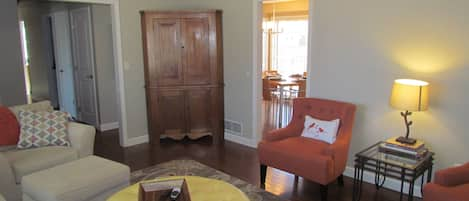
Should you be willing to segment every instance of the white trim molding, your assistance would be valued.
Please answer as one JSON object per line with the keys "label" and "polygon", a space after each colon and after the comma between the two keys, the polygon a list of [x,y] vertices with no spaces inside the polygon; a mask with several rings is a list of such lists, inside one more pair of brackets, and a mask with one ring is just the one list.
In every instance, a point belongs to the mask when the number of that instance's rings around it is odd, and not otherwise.
{"label": "white trim molding", "polygon": [[257,148],[257,144],[254,140],[239,136],[231,134],[227,132],[225,132],[224,136],[225,140],[239,144],[247,146],[253,148]]}
{"label": "white trim molding", "polygon": [[136,137],[127,139],[126,143],[127,141],[126,147],[128,147],[140,144],[147,143],[149,142],[149,135],[147,134],[145,135]]}
{"label": "white trim molding", "polygon": [[[386,180],[384,183],[383,188],[389,189],[398,192],[400,192],[401,183],[399,180],[391,178],[386,178]],[[375,179],[375,174],[371,172],[365,171],[364,172],[363,177],[363,181],[374,185]],[[415,181],[414,190],[414,196],[417,197],[421,198],[422,197],[421,192],[421,188],[420,184],[421,179],[420,177]],[[353,179],[354,177],[354,168],[352,167],[347,166],[345,172],[344,170],[344,175]],[[406,181],[406,183],[404,183],[404,194],[407,195],[408,193],[409,185]]]}
{"label": "white trim molding", "polygon": [[112,122],[108,123],[104,123],[100,125],[99,130],[102,131],[106,131],[116,129],[120,128],[119,127],[119,122]]}

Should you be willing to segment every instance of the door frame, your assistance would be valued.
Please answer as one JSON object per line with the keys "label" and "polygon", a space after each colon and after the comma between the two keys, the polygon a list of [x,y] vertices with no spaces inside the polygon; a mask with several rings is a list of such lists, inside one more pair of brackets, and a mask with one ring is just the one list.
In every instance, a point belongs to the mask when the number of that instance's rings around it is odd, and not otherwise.
{"label": "door frame", "polygon": [[119,120],[119,141],[121,146],[126,147],[141,143],[134,140],[128,139],[127,121],[126,102],[125,96],[123,55],[122,50],[121,28],[120,19],[120,7],[119,0],[47,0],[50,2],[77,3],[103,4],[111,6],[112,31],[113,33],[113,51],[115,67],[115,75],[118,104]]}
{"label": "door frame", "polygon": [[[262,131],[263,123],[261,119],[262,115],[262,83],[260,77],[262,74],[262,70],[260,67],[262,63],[262,2],[263,0],[253,0],[253,41],[258,41],[253,43],[253,64],[253,72],[252,83],[253,89],[252,108],[252,131],[253,135],[248,146],[257,147],[258,142],[262,141]],[[308,35],[307,58],[307,68],[306,91],[306,97],[310,97],[311,93],[309,89],[311,85],[312,72],[313,55],[313,44],[317,44],[313,42],[312,43],[314,31],[313,24],[314,26],[313,17],[316,0],[309,0],[308,17]]]}

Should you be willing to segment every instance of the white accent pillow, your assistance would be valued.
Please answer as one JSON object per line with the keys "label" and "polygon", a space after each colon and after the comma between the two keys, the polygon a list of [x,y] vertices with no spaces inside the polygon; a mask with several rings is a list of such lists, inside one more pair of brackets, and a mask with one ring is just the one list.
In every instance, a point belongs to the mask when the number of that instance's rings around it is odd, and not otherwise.
{"label": "white accent pillow", "polygon": [[336,140],[336,138],[340,123],[340,119],[337,119],[329,121],[319,120],[312,117],[308,115],[305,116],[304,129],[301,136],[305,137],[310,138],[326,142],[326,143],[333,144]]}

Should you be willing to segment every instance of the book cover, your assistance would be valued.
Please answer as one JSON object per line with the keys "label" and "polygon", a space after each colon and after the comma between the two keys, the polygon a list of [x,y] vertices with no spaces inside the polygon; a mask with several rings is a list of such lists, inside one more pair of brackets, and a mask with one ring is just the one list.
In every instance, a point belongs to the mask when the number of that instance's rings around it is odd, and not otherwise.
{"label": "book cover", "polygon": [[411,159],[413,159],[417,160],[423,158],[428,151],[426,149],[421,152],[417,153],[413,153],[405,152],[401,150],[391,149],[384,146],[379,146],[378,151],[383,153],[390,154],[394,155]]}
{"label": "book cover", "polygon": [[379,146],[382,146],[384,148],[385,148],[401,152],[410,154],[417,155],[422,153],[426,150],[428,150],[424,147],[423,147],[417,150],[410,150],[400,147],[393,146],[388,144],[389,143],[384,143]]}
{"label": "book cover", "polygon": [[394,137],[387,139],[385,142],[390,145],[413,151],[418,150],[423,148],[425,144],[424,143],[422,140],[419,140],[417,139],[416,143],[412,145],[401,143],[395,140],[399,137]]}

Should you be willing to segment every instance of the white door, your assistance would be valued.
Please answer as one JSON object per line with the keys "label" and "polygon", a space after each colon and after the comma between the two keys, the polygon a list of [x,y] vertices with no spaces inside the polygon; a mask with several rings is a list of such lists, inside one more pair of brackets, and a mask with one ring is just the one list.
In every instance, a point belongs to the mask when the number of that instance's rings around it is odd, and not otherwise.
{"label": "white door", "polygon": [[60,110],[70,113],[73,117],[77,118],[77,113],[76,109],[75,100],[74,77],[73,70],[72,49],[70,31],[69,16],[68,11],[60,11],[52,13],[52,31],[54,43],[56,68],[57,76],[57,89],[58,93]]}
{"label": "white door", "polygon": [[93,43],[91,23],[91,14],[89,6],[85,7],[70,9],[70,17],[72,41],[73,60],[75,71],[75,85],[77,101],[78,119],[79,120],[92,125],[97,126],[98,124],[97,106],[96,85],[95,79]]}

